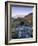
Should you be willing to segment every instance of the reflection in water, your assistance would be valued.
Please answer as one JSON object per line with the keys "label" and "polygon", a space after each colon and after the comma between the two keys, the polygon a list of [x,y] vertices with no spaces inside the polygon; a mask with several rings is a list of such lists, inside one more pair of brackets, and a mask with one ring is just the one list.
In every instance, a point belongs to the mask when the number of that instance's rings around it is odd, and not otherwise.
{"label": "reflection in water", "polygon": [[32,38],[33,37],[33,33],[32,26],[28,26],[20,25],[16,27],[16,35],[15,33],[14,37],[13,36],[12,34],[12,38],[28,38]]}

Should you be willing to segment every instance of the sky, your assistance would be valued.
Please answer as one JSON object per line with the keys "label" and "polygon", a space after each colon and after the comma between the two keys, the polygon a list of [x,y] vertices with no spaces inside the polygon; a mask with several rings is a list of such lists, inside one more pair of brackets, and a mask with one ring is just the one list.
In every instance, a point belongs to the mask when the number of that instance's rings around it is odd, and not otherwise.
{"label": "sky", "polygon": [[32,13],[32,7],[23,7],[13,6],[11,10],[12,12],[12,14],[11,14],[13,18],[22,17],[23,17],[29,14],[30,13]]}

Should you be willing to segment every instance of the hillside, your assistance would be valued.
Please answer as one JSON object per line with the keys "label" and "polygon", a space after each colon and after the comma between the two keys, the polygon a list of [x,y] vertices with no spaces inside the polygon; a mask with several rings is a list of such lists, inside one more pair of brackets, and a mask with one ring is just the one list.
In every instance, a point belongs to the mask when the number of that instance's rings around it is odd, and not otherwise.
{"label": "hillside", "polygon": [[32,19],[33,13],[31,13],[29,14],[24,16],[24,18],[22,18],[18,17],[17,19],[11,18],[11,25],[12,27],[16,27],[16,25],[20,25],[20,24],[23,20],[25,26],[26,25],[32,25]]}
{"label": "hillside", "polygon": [[27,15],[24,17],[24,20],[28,21],[27,22],[32,24],[32,21],[33,17],[32,19],[33,13],[31,13]]}

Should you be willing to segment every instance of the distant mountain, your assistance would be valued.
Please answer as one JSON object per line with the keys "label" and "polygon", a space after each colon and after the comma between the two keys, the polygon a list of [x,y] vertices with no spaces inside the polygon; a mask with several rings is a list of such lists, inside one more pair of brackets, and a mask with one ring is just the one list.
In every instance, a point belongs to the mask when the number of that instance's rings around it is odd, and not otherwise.
{"label": "distant mountain", "polygon": [[33,18],[32,19],[33,13],[31,13],[27,15],[24,17],[24,20],[26,20],[31,23]]}
{"label": "distant mountain", "polygon": [[23,18],[27,19],[31,19],[33,14],[34,13],[31,13],[27,15]]}
{"label": "distant mountain", "polygon": [[[23,17],[19,17],[15,19],[13,18],[11,18],[11,26],[13,27],[14,27],[19,24],[23,21],[25,25],[32,25],[32,21],[33,17],[32,19],[33,13],[29,13],[31,14],[26,15],[22,18]],[[14,26],[12,26],[12,25],[13,25]]]}

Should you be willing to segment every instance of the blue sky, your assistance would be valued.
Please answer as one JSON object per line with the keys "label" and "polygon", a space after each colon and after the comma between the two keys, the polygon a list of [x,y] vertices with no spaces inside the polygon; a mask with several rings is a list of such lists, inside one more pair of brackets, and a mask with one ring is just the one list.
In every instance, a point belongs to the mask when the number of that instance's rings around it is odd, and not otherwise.
{"label": "blue sky", "polygon": [[32,12],[32,7],[14,7],[16,6],[12,7],[12,17],[14,18],[21,17],[25,17],[23,16],[27,15]]}

